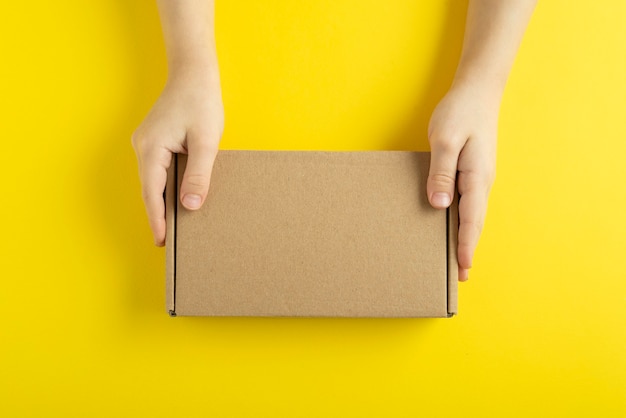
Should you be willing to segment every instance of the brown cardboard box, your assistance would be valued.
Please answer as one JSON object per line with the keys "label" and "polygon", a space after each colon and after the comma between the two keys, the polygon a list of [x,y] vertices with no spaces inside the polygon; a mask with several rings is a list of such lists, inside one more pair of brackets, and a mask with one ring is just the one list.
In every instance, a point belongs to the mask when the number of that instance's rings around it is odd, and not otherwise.
{"label": "brown cardboard box", "polygon": [[425,192],[430,153],[395,151],[351,152],[283,151],[233,151],[221,150],[215,162],[209,194],[202,209],[194,212],[184,209],[180,203],[178,189],[185,169],[186,157],[178,154],[169,175],[166,196],[167,226],[167,309],[171,315],[220,316],[428,317],[447,317],[457,312],[457,262],[456,255],[457,217],[456,200],[450,210],[434,210],[428,203]]}

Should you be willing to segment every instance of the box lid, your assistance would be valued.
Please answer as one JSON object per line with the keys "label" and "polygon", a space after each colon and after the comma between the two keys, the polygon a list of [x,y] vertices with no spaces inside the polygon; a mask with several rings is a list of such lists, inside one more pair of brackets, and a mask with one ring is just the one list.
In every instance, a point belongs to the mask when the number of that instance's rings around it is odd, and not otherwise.
{"label": "box lid", "polygon": [[317,151],[237,151],[223,150],[218,153],[213,170],[209,194],[201,211],[188,211],[179,203],[178,190],[186,164],[186,155],[177,155],[169,174],[166,194],[167,226],[167,309],[173,315],[227,316],[421,317],[445,317],[457,312],[457,282],[456,237],[458,215],[455,201],[449,210],[435,210],[429,204],[425,194],[430,154],[404,151],[325,152]]}

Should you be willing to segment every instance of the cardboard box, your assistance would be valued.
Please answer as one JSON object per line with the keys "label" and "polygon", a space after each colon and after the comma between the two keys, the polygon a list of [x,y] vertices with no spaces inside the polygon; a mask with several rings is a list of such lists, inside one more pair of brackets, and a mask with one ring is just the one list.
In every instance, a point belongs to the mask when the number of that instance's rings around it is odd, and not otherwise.
{"label": "cardboard box", "polygon": [[457,312],[457,271],[456,244],[458,215],[456,201],[449,210],[434,210],[427,201],[426,186],[430,154],[403,151],[342,152],[293,151],[239,151],[221,150],[214,165],[209,194],[201,211],[188,211],[181,206],[178,190],[185,169],[186,155],[175,156],[166,191],[167,231],[167,310],[172,315],[211,316],[399,317],[447,317]]}

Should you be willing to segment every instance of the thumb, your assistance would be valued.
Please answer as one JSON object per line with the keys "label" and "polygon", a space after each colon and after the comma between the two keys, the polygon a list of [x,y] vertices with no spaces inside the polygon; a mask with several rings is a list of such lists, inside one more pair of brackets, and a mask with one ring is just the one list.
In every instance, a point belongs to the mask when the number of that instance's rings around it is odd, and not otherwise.
{"label": "thumb", "polygon": [[188,156],[187,163],[181,186],[180,195],[181,202],[185,208],[192,210],[200,209],[205,200],[208,192],[213,165],[217,154],[217,147],[211,147],[210,142],[200,141],[190,141],[188,145]]}
{"label": "thumb", "polygon": [[457,165],[459,153],[454,151],[449,145],[437,145],[432,147],[430,166],[427,184],[427,193],[429,202],[433,207],[438,209],[447,208],[452,201],[455,188],[455,182],[457,170]]}

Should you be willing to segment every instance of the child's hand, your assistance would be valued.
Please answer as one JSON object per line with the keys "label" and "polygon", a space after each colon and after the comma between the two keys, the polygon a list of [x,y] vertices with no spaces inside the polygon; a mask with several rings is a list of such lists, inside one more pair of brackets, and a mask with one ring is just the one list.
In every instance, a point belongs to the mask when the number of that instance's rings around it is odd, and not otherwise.
{"label": "child's hand", "polygon": [[219,81],[219,77],[204,74],[194,75],[188,73],[169,80],[161,95],[146,118],[133,135],[132,142],[138,159],[143,198],[156,245],[160,246],[164,245],[166,229],[163,194],[173,153],[188,153],[189,157],[180,192],[181,203],[188,209],[198,209],[204,201],[208,191],[212,169],[224,127],[224,114]]}
{"label": "child's hand", "polygon": [[430,172],[427,187],[429,201],[435,208],[444,208],[449,205],[454,192],[455,179],[460,193],[459,212],[460,222],[458,240],[459,281],[468,280],[468,273],[483,225],[486,212],[489,192],[495,176],[495,161],[497,124],[500,102],[507,78],[526,25],[532,13],[536,0],[470,0],[468,9],[463,48],[452,87],[436,108],[431,117],[428,135],[432,150]]}
{"label": "child's hand", "polygon": [[448,207],[454,194],[456,179],[461,197],[459,203],[459,213],[460,221],[458,239],[458,251],[459,281],[468,280],[468,271],[472,264],[473,255],[482,229],[487,207],[488,195],[495,176],[495,160],[499,95],[489,93],[480,86],[462,85],[455,85],[440,102],[431,116],[428,134],[432,152],[430,170],[427,186],[428,199],[434,208]]}

